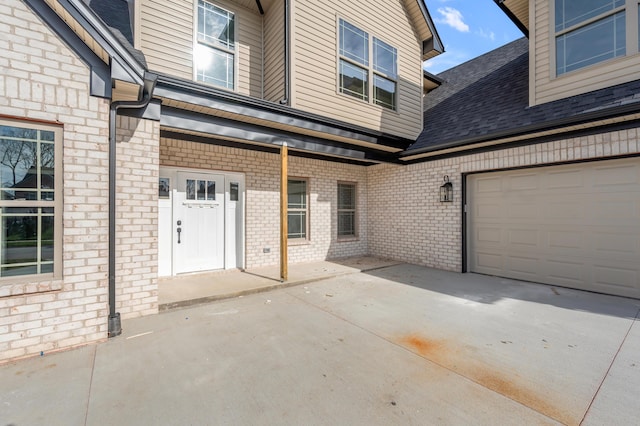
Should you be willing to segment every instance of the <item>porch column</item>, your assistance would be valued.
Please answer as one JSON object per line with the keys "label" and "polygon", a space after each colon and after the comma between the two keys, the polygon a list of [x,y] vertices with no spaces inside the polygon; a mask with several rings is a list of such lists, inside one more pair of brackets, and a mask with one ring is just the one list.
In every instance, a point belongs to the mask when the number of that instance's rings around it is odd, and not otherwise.
{"label": "porch column", "polygon": [[283,142],[280,150],[281,156],[281,170],[280,213],[280,227],[281,231],[280,240],[280,276],[282,282],[287,281],[288,277],[288,227],[287,218],[288,196],[288,150],[286,142]]}

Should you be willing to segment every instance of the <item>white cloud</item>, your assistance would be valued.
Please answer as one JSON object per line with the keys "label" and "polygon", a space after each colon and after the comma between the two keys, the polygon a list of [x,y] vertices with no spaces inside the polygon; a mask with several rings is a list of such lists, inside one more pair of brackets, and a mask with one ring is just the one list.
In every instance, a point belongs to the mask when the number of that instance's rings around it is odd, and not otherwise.
{"label": "white cloud", "polygon": [[467,52],[463,50],[450,49],[446,45],[446,52],[423,63],[423,69],[432,73],[437,74],[443,71],[451,68],[471,59],[471,55]]}
{"label": "white cloud", "polygon": [[494,32],[492,31],[485,31],[485,30],[481,28],[475,33],[480,36],[484,38],[486,38],[494,42],[496,37]]}
{"label": "white cloud", "polygon": [[454,8],[450,7],[437,8],[438,13],[443,17],[440,19],[436,19],[436,22],[448,25],[457,30],[461,32],[469,32],[469,26],[463,22],[463,17],[460,11]]}

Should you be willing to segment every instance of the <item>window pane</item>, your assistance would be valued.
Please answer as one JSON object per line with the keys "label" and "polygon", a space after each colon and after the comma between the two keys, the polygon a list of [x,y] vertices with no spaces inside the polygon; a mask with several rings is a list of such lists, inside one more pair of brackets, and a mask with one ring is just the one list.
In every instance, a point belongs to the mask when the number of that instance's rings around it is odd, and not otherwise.
{"label": "window pane", "polygon": [[379,105],[395,110],[396,108],[396,84],[395,82],[376,75],[374,77],[374,102]]}
{"label": "window pane", "polygon": [[[54,171],[55,153],[54,143],[48,143],[42,142],[39,144],[40,148],[40,189],[47,189],[51,190],[55,188],[55,175]],[[47,133],[54,133],[52,132],[41,132],[41,136]],[[53,200],[53,195],[51,195],[51,200]]]}
{"label": "window pane", "polygon": [[230,185],[230,201],[238,201],[239,199],[239,183],[235,182],[231,182]]}
{"label": "window pane", "polygon": [[344,93],[362,100],[368,101],[368,74],[367,70],[361,68],[351,64],[343,60],[340,60],[340,92]]}
{"label": "window pane", "polygon": [[54,261],[54,216],[43,216],[41,219],[41,261]]}
{"label": "window pane", "polygon": [[338,236],[355,236],[355,212],[338,212]]}
{"label": "window pane", "polygon": [[36,263],[38,260],[37,243],[38,227],[38,218],[36,214],[31,216],[3,216],[1,221],[2,225],[2,241],[0,254],[3,265],[12,264]]}
{"label": "window pane", "polygon": [[625,12],[620,12],[613,15],[558,37],[556,38],[557,75],[571,71],[609,59],[626,55],[626,35]]}
{"label": "window pane", "polygon": [[384,74],[391,78],[395,79],[397,76],[397,50],[389,45],[374,37],[373,46],[374,66],[374,70]]}
{"label": "window pane", "polygon": [[207,200],[214,200],[216,199],[216,195],[215,190],[216,192],[216,186],[215,181],[207,181]]}
{"label": "window pane", "polygon": [[159,198],[161,198],[165,199],[170,197],[170,179],[168,178],[159,178],[159,183],[158,192]]}
{"label": "window pane", "polygon": [[612,10],[625,4],[625,0],[555,0],[556,32],[561,31],[579,23]]}
{"label": "window pane", "polygon": [[[0,139],[0,174],[3,188],[11,188],[30,189],[35,190],[38,186],[38,166],[37,143],[22,139]],[[36,200],[36,191],[15,191],[15,198],[20,198]]]}
{"label": "window pane", "polygon": [[54,200],[53,191],[45,194],[39,194],[39,190],[44,189],[54,190],[54,163],[55,159],[54,152],[54,144],[47,141],[53,139],[55,135],[53,131],[43,131],[10,126],[0,126],[0,133],[3,137],[0,140],[0,200]]}
{"label": "window pane", "polygon": [[288,226],[288,238],[306,238],[306,212],[288,212],[287,222]]}
{"label": "window pane", "polygon": [[197,180],[197,200],[205,200],[206,198],[206,181],[201,180]]}
{"label": "window pane", "polygon": [[[4,125],[0,125],[0,137],[19,138],[19,139],[36,140],[37,138],[37,134],[38,130]],[[48,134],[53,132],[45,132]]]}
{"label": "window pane", "polygon": [[356,190],[355,185],[351,184],[338,184],[338,209],[356,209],[356,196],[355,198]]}
{"label": "window pane", "polygon": [[[25,266],[5,267],[0,268],[0,276],[4,277],[9,276],[15,276],[28,275],[37,274],[37,265],[33,265],[29,266]],[[52,267],[51,270],[52,272]]]}
{"label": "window pane", "polygon": [[210,44],[219,46],[230,50],[234,50],[234,14],[213,5],[207,2],[200,0],[198,6],[198,41],[202,41]]}
{"label": "window pane", "polygon": [[203,45],[197,45],[195,54],[196,70],[196,76],[198,81],[216,85],[224,88],[233,89],[234,85],[234,55],[226,52],[217,50]]}
{"label": "window pane", "polygon": [[368,34],[364,31],[356,27],[341,19],[340,18],[339,25],[340,45],[339,54],[366,66],[370,65],[368,56],[369,52],[368,43]]}
{"label": "window pane", "polygon": [[196,198],[195,194],[196,192],[196,181],[191,179],[187,179],[186,182],[186,199],[189,200],[195,200]]}
{"label": "window pane", "polygon": [[305,209],[307,204],[306,189],[306,181],[302,180],[288,180],[288,209]]}

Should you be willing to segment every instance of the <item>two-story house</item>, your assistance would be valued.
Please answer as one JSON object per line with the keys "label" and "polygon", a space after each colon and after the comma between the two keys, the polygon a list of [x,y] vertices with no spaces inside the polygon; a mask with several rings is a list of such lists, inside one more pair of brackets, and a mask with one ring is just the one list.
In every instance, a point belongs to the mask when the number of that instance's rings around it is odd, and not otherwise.
{"label": "two-story house", "polygon": [[[411,145],[422,131],[423,61],[444,50],[422,0],[382,0],[374,3],[282,0],[182,0],[178,1],[118,0],[11,0],[0,7],[0,45],[6,53],[0,60],[0,120],[2,184],[0,254],[0,359],[9,359],[98,340],[119,333],[122,319],[158,312],[158,277],[210,270],[240,268],[368,254],[368,167],[382,163],[398,163],[398,154]],[[22,185],[28,172],[36,185]]]}
{"label": "two-story house", "polygon": [[[0,361],[100,340],[120,332],[120,320],[158,312],[158,278],[209,270],[243,268],[371,254],[453,271],[470,271],[640,298],[640,148],[637,131],[640,112],[638,1],[495,0],[527,37],[435,77],[422,72],[422,62],[444,50],[423,0],[379,0],[373,3],[287,0],[9,0],[0,6],[0,169],[3,184],[0,200]],[[446,177],[454,191],[444,195]]]}

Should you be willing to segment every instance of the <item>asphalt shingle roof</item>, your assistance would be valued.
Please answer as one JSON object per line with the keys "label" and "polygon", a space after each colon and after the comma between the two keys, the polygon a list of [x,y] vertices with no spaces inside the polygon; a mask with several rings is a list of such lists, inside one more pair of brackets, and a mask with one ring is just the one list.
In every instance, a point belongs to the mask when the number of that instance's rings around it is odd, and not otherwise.
{"label": "asphalt shingle roof", "polygon": [[640,113],[640,80],[635,81],[531,107],[528,106],[529,63],[528,40],[523,38],[502,47],[438,75],[444,82],[441,86],[428,93],[425,98],[424,129],[415,142],[405,151],[404,155],[464,145],[476,141],[502,137],[509,134],[525,133],[533,129],[540,130],[546,126],[555,127],[566,119],[580,120],[583,114],[588,119],[588,114],[625,105],[636,105]]}

